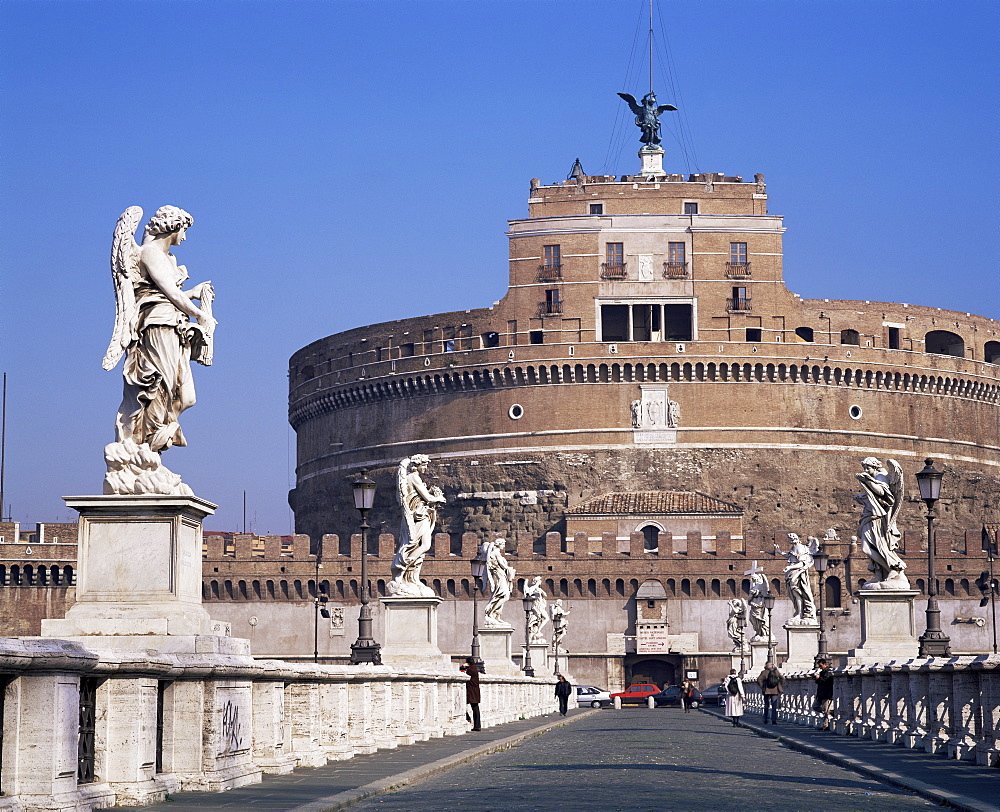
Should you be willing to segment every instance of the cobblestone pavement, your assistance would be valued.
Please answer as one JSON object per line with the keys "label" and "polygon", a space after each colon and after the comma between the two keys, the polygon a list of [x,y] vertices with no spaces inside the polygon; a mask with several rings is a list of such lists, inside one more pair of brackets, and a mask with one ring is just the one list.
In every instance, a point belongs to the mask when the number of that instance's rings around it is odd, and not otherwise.
{"label": "cobblestone pavement", "polygon": [[710,810],[714,812],[764,810],[915,810],[939,808],[932,802],[806,754],[705,713],[684,714],[675,709],[651,710],[639,708],[590,714],[544,735],[526,738],[507,751],[491,754],[426,780],[350,807],[357,812],[428,812],[440,810],[478,812],[546,812],[561,810],[585,812],[665,812],[669,810]]}

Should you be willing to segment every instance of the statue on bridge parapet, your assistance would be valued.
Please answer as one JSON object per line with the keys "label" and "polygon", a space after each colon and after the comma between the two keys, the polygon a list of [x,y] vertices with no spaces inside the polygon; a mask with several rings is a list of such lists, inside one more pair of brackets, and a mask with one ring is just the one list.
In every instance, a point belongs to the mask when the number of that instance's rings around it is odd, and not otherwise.
{"label": "statue on bridge parapet", "polygon": [[511,596],[515,584],[516,572],[503,555],[507,539],[497,538],[484,542],[480,547],[480,557],[486,559],[484,593],[489,593],[489,598],[484,611],[485,626],[489,628],[512,628],[511,624],[503,620],[501,616],[502,609]]}
{"label": "statue on bridge parapet", "polygon": [[774,544],[775,550],[787,559],[788,563],[784,569],[784,574],[788,593],[793,605],[793,615],[788,622],[789,625],[814,625],[818,623],[816,615],[815,604],[811,582],[810,572],[813,562],[813,554],[818,552],[818,540],[809,538],[809,546],[802,542],[796,533],[788,533],[790,546],[788,551],[782,551],[777,543]]}
{"label": "statue on bridge parapet", "polygon": [[437,487],[427,488],[420,475],[426,471],[430,461],[427,455],[417,454],[400,461],[397,471],[397,498],[403,513],[396,553],[391,565],[392,579],[386,588],[393,597],[435,597],[434,590],[420,582],[420,570],[425,557],[430,548],[437,517],[437,505],[445,503],[443,492]]}
{"label": "statue on bridge parapet", "polygon": [[750,576],[750,582],[748,603],[749,611],[749,620],[754,632],[753,641],[763,641],[771,642],[770,619],[764,603],[764,598],[770,594],[770,587],[762,568],[758,567],[756,559],[754,560],[750,569],[743,574]]}
{"label": "statue on bridge parapet", "polygon": [[532,600],[531,608],[528,618],[528,643],[536,644],[545,642],[541,629],[549,622],[547,595],[543,588],[541,576],[534,576],[524,589],[524,596]]}
{"label": "statue on bridge parapet", "polygon": [[727,621],[727,634],[733,640],[734,646],[732,653],[737,654],[744,654],[750,651],[745,631],[749,609],[748,602],[741,598],[735,598],[728,601],[729,613]]}
{"label": "statue on bridge parapet", "polygon": [[866,590],[906,590],[910,588],[905,573],[906,565],[898,553],[901,534],[897,526],[897,519],[904,495],[902,469],[897,461],[889,458],[885,469],[877,458],[869,457],[862,460],[863,472],[854,475],[862,487],[862,493],[853,497],[864,507],[858,528],[858,533],[864,551],[870,558],[869,569],[874,575],[861,587]]}
{"label": "statue on bridge parapet", "polygon": [[557,653],[567,630],[568,623],[566,619],[570,613],[568,610],[563,607],[561,599],[557,599],[554,605],[549,608],[553,631],[553,647]]}

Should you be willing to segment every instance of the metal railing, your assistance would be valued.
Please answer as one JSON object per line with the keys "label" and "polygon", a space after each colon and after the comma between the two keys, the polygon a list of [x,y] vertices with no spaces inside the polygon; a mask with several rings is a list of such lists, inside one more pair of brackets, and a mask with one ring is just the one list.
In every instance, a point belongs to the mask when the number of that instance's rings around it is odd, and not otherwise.
{"label": "metal railing", "polygon": [[557,265],[539,265],[538,270],[537,281],[540,282],[562,281],[561,263]]}
{"label": "metal railing", "polygon": [[751,301],[749,297],[729,297],[727,300],[727,310],[730,312],[751,312]]}
{"label": "metal railing", "polygon": [[687,278],[688,274],[687,266],[687,262],[663,262],[663,278]]}
{"label": "metal railing", "polygon": [[726,262],[726,274],[728,278],[747,278],[751,276],[751,262],[741,263]]}
{"label": "metal railing", "polygon": [[563,311],[563,301],[546,301],[539,303],[538,313],[540,317],[562,315]]}
{"label": "metal railing", "polygon": [[627,278],[627,263],[601,263],[601,278],[608,280],[622,280]]}

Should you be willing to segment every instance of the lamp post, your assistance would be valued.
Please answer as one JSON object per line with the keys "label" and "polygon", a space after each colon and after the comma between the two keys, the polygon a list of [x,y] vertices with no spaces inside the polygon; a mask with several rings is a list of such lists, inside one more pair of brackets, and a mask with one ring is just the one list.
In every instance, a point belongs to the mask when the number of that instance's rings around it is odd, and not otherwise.
{"label": "lamp post", "polygon": [[522,600],[526,618],[525,635],[525,652],[523,666],[522,670],[526,676],[531,677],[535,676],[532,666],[529,646],[530,642],[530,617],[534,601],[533,598],[525,596]]}
{"label": "lamp post", "polygon": [[359,617],[359,637],[351,647],[351,664],[369,664],[381,665],[380,645],[374,640],[372,630],[372,621],[367,570],[367,531],[369,527],[366,517],[373,504],[376,487],[376,483],[367,476],[367,471],[363,471],[352,483],[355,506],[361,515],[361,586],[360,593],[361,607]]}
{"label": "lamp post", "polygon": [[470,562],[473,581],[472,587],[473,595],[473,622],[472,626],[473,632],[471,647],[471,655],[473,663],[480,673],[485,673],[485,666],[480,654],[480,643],[478,621],[478,589],[486,568],[486,559],[481,548]]}
{"label": "lamp post", "polygon": [[775,639],[772,624],[772,614],[776,601],[776,596],[769,592],[763,598],[763,603],[767,611],[768,625],[768,661],[774,663],[775,659],[774,647]]}
{"label": "lamp post", "polygon": [[950,638],[940,629],[940,612],[937,599],[938,589],[935,568],[935,541],[933,524],[936,517],[934,506],[940,497],[941,483],[944,474],[934,469],[932,459],[927,458],[923,469],[915,475],[918,482],[920,497],[927,505],[928,563],[928,596],[926,612],[926,629],[919,639],[919,657],[950,656]]}
{"label": "lamp post", "polygon": [[824,611],[824,578],[829,562],[829,555],[821,548],[813,556],[814,565],[819,577],[819,592],[818,613],[819,625],[818,648],[814,666],[818,668],[819,662],[828,659],[827,641]]}

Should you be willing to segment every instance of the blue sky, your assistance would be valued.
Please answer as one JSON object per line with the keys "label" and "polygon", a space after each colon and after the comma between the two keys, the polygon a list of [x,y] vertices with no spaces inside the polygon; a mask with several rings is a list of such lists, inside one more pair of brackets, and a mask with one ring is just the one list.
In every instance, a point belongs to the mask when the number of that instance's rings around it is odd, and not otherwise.
{"label": "blue sky", "polygon": [[[578,156],[590,174],[635,172],[637,136],[615,92],[645,92],[645,0],[479,0],[203,2],[3,0],[0,7],[0,368],[9,374],[6,500],[15,521],[73,521],[60,496],[99,492],[121,378],[100,368],[115,314],[107,254],[115,221],[126,206],[182,205],[197,219],[178,255],[194,281],[213,280],[219,324],[214,367],[196,369],[199,402],[182,420],[190,446],[167,452],[164,462],[220,509],[208,528],[240,529],[245,488],[250,526],[260,533],[290,531],[286,495],[294,476],[294,438],[286,419],[286,360],[297,348],[330,333],[371,322],[491,304],[507,286],[505,220],[525,215],[529,179],[560,180]],[[683,109],[667,118],[667,170],[767,176],[771,212],[786,216],[785,273],[789,288],[805,297],[902,301],[1000,317],[998,254],[998,2],[986,1],[659,0],[654,64],[659,98]],[[681,124],[689,136],[682,151],[674,135]]]}

